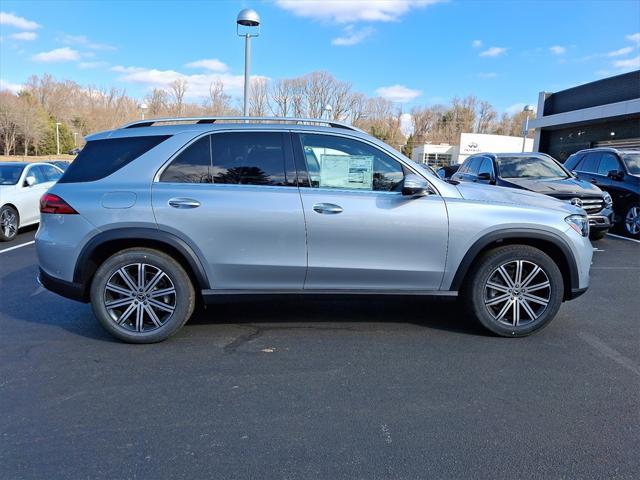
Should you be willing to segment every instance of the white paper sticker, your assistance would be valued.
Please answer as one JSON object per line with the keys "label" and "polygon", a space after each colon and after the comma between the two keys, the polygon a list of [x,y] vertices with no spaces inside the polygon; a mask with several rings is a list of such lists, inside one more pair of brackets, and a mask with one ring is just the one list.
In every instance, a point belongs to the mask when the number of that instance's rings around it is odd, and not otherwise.
{"label": "white paper sticker", "polygon": [[355,155],[320,155],[320,180],[319,187],[324,188],[365,189],[371,191],[373,184],[373,156]]}

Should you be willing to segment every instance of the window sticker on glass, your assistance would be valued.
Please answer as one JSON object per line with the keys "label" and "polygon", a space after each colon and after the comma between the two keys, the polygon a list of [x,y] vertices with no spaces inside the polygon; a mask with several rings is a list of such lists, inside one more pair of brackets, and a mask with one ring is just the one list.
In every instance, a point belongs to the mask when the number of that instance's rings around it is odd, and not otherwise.
{"label": "window sticker on glass", "polygon": [[373,186],[373,156],[355,155],[325,155],[320,155],[320,187],[329,188],[361,189],[371,190]]}

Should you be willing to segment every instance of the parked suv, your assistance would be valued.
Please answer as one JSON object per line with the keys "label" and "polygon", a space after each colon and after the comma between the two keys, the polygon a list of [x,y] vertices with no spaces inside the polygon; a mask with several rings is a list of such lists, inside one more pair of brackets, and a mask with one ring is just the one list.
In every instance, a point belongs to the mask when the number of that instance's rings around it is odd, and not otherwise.
{"label": "parked suv", "polygon": [[467,157],[459,169],[451,178],[457,181],[467,181],[528,190],[547,195],[568,202],[585,210],[588,215],[590,226],[590,239],[595,240],[602,239],[612,226],[613,219],[612,200],[610,195],[591,183],[576,178],[559,163],[549,156],[541,153],[483,153]]}
{"label": "parked suv", "polygon": [[633,238],[640,239],[640,150],[619,150],[612,148],[595,148],[580,151],[570,156],[564,164],[565,168],[573,172],[578,178],[596,185],[610,194],[613,199],[614,210],[618,227],[627,235]]}
{"label": "parked suv", "polygon": [[342,123],[319,120],[235,118],[141,120],[115,130],[93,135],[62,178],[41,200],[42,221],[36,237],[41,283],[55,293],[92,304],[95,316],[110,333],[126,342],[145,343],[160,341],[175,333],[190,317],[199,298],[205,303],[223,294],[390,294],[462,297],[472,314],[488,329],[501,336],[525,336],[545,326],[556,315],[562,301],[574,298],[587,290],[592,252],[585,212],[567,203],[530,192],[471,184],[453,186],[366,133]]}

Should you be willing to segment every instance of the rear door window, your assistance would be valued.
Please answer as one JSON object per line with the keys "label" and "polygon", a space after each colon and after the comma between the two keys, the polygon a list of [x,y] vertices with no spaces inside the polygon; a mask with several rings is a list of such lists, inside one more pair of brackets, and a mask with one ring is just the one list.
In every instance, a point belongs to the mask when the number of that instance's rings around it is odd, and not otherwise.
{"label": "rear door window", "polygon": [[226,132],[212,135],[212,178],[214,184],[233,184],[283,186],[290,184],[285,173],[285,134],[278,132]]}
{"label": "rear door window", "polygon": [[590,153],[585,155],[585,156],[576,169],[578,171],[589,173],[595,173],[597,170],[598,164],[601,154],[599,153]]}
{"label": "rear door window", "polygon": [[70,165],[58,183],[70,183],[96,181],[110,175],[153,148],[168,138],[170,136],[142,136],[138,137],[115,138],[89,141]]}
{"label": "rear door window", "polygon": [[600,160],[597,173],[603,176],[607,176],[609,172],[614,171],[620,171],[621,169],[619,162],[617,158],[614,154],[608,153],[603,153]]}
{"label": "rear door window", "polygon": [[183,183],[211,183],[211,135],[206,135],[193,143],[183,150],[171,163],[160,176],[160,182]]}

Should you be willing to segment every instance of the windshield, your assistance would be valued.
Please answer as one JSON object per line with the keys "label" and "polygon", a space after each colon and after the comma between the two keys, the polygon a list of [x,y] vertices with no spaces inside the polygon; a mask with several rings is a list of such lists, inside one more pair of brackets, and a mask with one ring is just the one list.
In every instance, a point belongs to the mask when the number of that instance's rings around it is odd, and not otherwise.
{"label": "windshield", "polygon": [[569,178],[569,176],[562,167],[550,158],[533,156],[531,157],[498,157],[497,160],[501,178]]}
{"label": "windshield", "polygon": [[0,165],[0,185],[15,185],[19,180],[22,172],[25,166],[7,165]]}
{"label": "windshield", "polygon": [[630,174],[636,175],[640,175],[640,153],[636,153],[632,154],[624,154],[623,159],[625,163]]}

